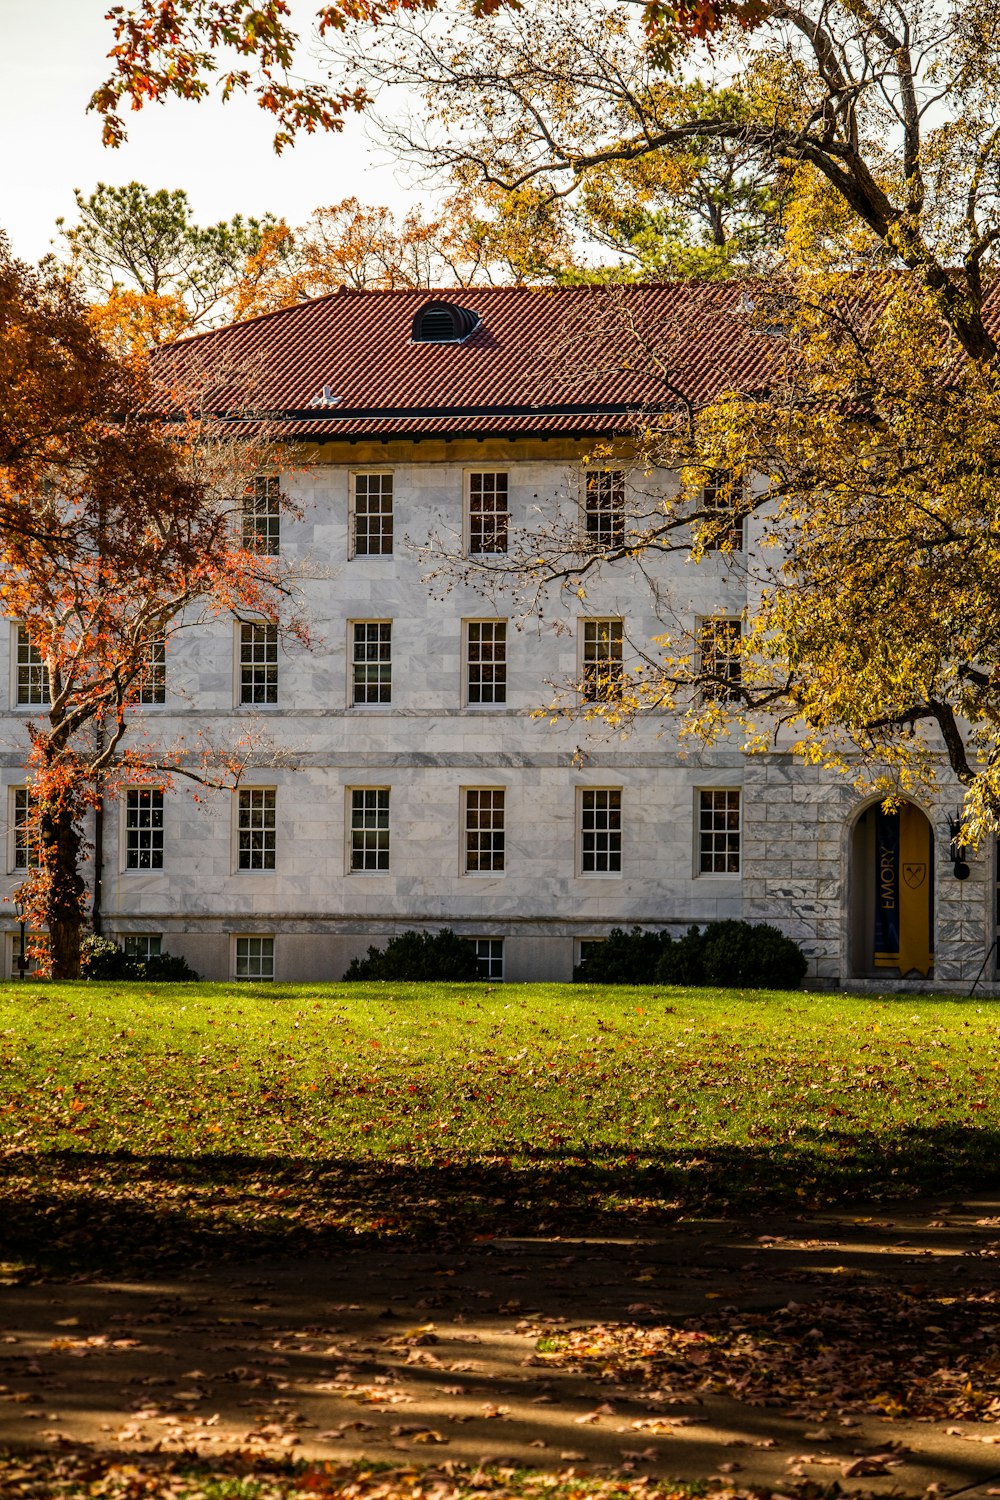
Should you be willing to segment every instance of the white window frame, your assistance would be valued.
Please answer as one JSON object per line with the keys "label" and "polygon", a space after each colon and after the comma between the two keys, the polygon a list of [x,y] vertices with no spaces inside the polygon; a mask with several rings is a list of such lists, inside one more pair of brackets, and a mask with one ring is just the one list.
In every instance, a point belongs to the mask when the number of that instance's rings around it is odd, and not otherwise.
{"label": "white window frame", "polygon": [[29,860],[26,864],[20,866],[17,862],[18,829],[20,825],[17,816],[17,803],[19,794],[24,794],[30,801],[30,787],[24,784],[10,786],[7,790],[8,828],[8,852],[7,865],[9,874],[18,876],[25,875],[33,868],[38,866],[37,851],[34,861]]}
{"label": "white window frame", "polygon": [[[128,958],[142,962],[146,962],[151,956],[159,956],[163,951],[163,932],[120,932],[113,935],[115,941],[119,943]],[[140,954],[135,953],[134,948],[141,944],[144,948],[144,952]]]}
{"label": "white window frame", "polygon": [[[20,951],[20,937],[19,928],[15,927],[13,931],[8,934],[7,955],[7,978],[16,983],[19,979],[19,972],[16,961]],[[29,966],[25,971],[24,980],[34,979],[37,975],[37,959],[29,957],[28,962]],[[26,949],[43,934],[36,930],[26,930],[25,937],[25,945]]]}
{"label": "white window frame", "polygon": [[[462,620],[462,671],[461,700],[464,707],[476,713],[502,710],[507,707],[510,682],[508,649],[510,637],[508,618],[503,617],[469,617]],[[502,701],[473,701],[470,696],[471,649],[470,636],[472,626],[504,626],[504,697]]]}
{"label": "white window frame", "polygon": [[[731,513],[742,503],[745,493],[745,481],[734,477],[730,482],[723,477],[733,471],[722,469],[712,471],[721,478],[709,481],[702,486],[699,497],[699,508],[702,512]],[[726,547],[727,537],[721,533],[716,540],[704,544],[705,552],[742,553],[746,545],[746,516],[741,510],[732,516],[731,532],[734,539],[731,547]],[[719,504],[718,495],[727,483],[731,483],[731,496],[727,503]]]}
{"label": "white window frame", "polygon": [[[499,959],[500,965],[500,975],[480,975],[480,982],[493,983],[504,983],[506,975],[506,942],[504,938],[472,936],[464,939],[474,945],[485,943],[493,945],[498,944],[500,949]],[[478,962],[480,956],[477,950],[476,957]],[[492,963],[492,955],[487,961]]]}
{"label": "white window frame", "polygon": [[[742,620],[740,616],[723,615],[697,616],[696,625],[698,672],[705,670],[707,653],[705,649],[709,633],[721,626],[734,626],[736,640],[742,637]],[[698,690],[702,703],[715,702],[726,703],[739,701],[739,689],[742,678],[742,658],[738,653],[727,658],[736,664],[735,674],[726,676],[736,691],[717,684],[702,683]]]}
{"label": "white window frame", "polygon": [[[509,834],[509,787],[502,785],[471,784],[460,788],[460,815],[459,820],[460,842],[460,875],[474,879],[502,879],[508,872]],[[469,794],[488,793],[502,794],[503,821],[501,830],[503,839],[503,863],[500,869],[473,869],[469,867]]]}
{"label": "white window frame", "polygon": [[[240,541],[244,550],[260,556],[279,556],[281,548],[281,497],[280,476],[276,474],[262,474],[254,476],[247,487],[247,492],[243,498],[240,521]],[[263,547],[254,544],[255,537],[259,540],[259,534],[253,524],[254,517],[263,515],[269,545]],[[271,536],[271,521],[276,523]]]}
{"label": "white window frame", "polygon": [[[620,785],[586,785],[576,787],[576,872],[579,878],[586,880],[621,880],[624,861],[624,788]],[[584,830],[583,826],[584,804],[586,796],[595,793],[617,793],[619,800],[619,868],[615,870],[589,870],[584,868]]]}
{"label": "white window frame", "polygon": [[574,940],[574,969],[583,963],[583,951],[584,945],[594,945],[608,941],[606,937],[579,937]]}
{"label": "white window frame", "polygon": [[[11,623],[11,668],[9,702],[15,711],[31,712],[47,706],[50,700],[48,693],[39,701],[20,702],[18,688],[19,682],[20,648],[21,633],[24,633],[30,649],[38,650],[31,645],[24,622],[16,621]],[[40,668],[43,674],[42,681],[48,688],[48,671],[43,661]],[[28,664],[31,669],[35,664]]]}
{"label": "white window frame", "polygon": [[[463,475],[463,489],[464,493],[463,510],[464,523],[463,532],[463,548],[471,556],[484,557],[505,555],[509,551],[511,511],[510,506],[511,476],[510,469],[503,467],[474,466],[466,469]],[[504,514],[506,518],[504,529],[504,548],[487,551],[473,550],[472,519],[472,487],[473,475],[504,475],[507,483],[507,508]]]}
{"label": "white window frame", "polygon": [[[127,787],[122,790],[119,805],[120,829],[120,872],[128,877],[141,876],[163,876],[167,870],[166,849],[166,799],[163,787]],[[157,865],[141,866],[128,864],[129,842],[128,799],[131,794],[153,793],[158,792],[161,798],[162,825],[161,830],[161,863]]]}
{"label": "white window frame", "polygon": [[[165,707],[167,694],[166,631],[159,631],[149,638],[150,655],[149,664],[135,680],[134,686],[135,698],[135,706],[144,709]],[[158,683],[163,695],[155,698],[142,696],[148,689],[145,685],[146,675],[154,675],[159,679]],[[153,655],[159,646],[159,660]]]}
{"label": "white window frame", "polygon": [[[360,467],[351,471],[349,482],[349,520],[348,555],[350,559],[392,557],[395,551],[397,486],[395,476],[396,471],[391,467],[373,466],[371,467]],[[388,477],[391,482],[391,538],[392,544],[387,551],[357,551],[357,482],[359,478],[377,475]]]}
{"label": "white window frame", "polygon": [[[741,879],[743,864],[744,805],[743,789],[737,786],[709,785],[695,788],[693,825],[694,837],[694,875],[696,879],[733,881]],[[723,793],[736,796],[739,821],[737,831],[737,868],[733,870],[706,870],[702,868],[702,832],[726,833],[725,829],[713,830],[702,830],[702,797]]]}
{"label": "white window frame", "polygon": [[[234,706],[238,709],[269,712],[279,711],[281,707],[280,699],[281,679],[280,644],[276,626],[272,621],[254,619],[234,622]],[[242,650],[244,628],[270,630],[274,632],[275,652],[275,697],[273,701],[243,699]],[[273,664],[264,662],[265,667]]]}
{"label": "white window frame", "polygon": [[618,659],[620,679],[624,679],[625,671],[624,663],[625,647],[625,622],[623,616],[580,616],[577,642],[578,664],[577,679],[580,685],[579,696],[582,703],[601,703],[613,701],[611,697],[591,695],[588,691],[586,678],[588,661],[586,651],[587,625],[598,626],[604,624],[621,626],[621,653]]}
{"label": "white window frame", "polygon": [[[352,618],[347,623],[348,628],[347,647],[347,702],[351,709],[362,712],[376,712],[385,713],[393,708],[393,671],[394,623],[393,619],[384,617]],[[355,697],[355,667],[356,627],[369,625],[389,626],[389,698],[382,701],[357,701]]]}
{"label": "white window frame", "polygon": [[[241,785],[234,790],[233,799],[233,854],[232,863],[233,873],[242,876],[275,875],[277,867],[277,787],[273,785],[255,785]],[[240,859],[240,842],[243,829],[241,825],[241,800],[245,794],[270,793],[273,798],[273,824],[270,831],[263,827],[251,828],[245,831],[261,833],[271,831],[274,862],[270,865],[242,865]]]}
{"label": "white window frame", "polygon": [[[272,983],[276,981],[277,967],[277,951],[275,935],[268,933],[255,933],[251,934],[233,934],[231,940],[231,977],[233,981],[244,983]],[[270,942],[270,974],[252,976],[238,974],[239,952],[240,943]]]}
{"label": "white window frame", "polygon": [[[627,512],[626,501],[627,474],[624,469],[613,465],[587,466],[582,472],[580,497],[581,513],[581,536],[585,549],[615,549],[625,545]],[[620,507],[590,507],[591,495],[596,491],[596,481],[603,476],[617,476],[620,483]],[[613,525],[608,528],[612,535],[612,541],[593,541],[601,528],[590,526],[591,517],[599,518],[603,514],[612,517]]]}
{"label": "white window frame", "polygon": [[[392,871],[392,786],[382,784],[353,784],[345,789],[345,872],[349,877],[375,878],[389,876]],[[379,830],[360,827],[355,829],[353,818],[355,793],[365,793],[384,792],[387,800],[387,835],[386,864],[384,868],[354,866],[354,834]]]}

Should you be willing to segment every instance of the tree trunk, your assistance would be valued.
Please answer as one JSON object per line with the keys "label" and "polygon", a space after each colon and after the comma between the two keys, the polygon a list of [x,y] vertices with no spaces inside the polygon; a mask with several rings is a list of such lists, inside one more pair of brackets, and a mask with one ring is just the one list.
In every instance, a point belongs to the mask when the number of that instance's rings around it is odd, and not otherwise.
{"label": "tree trunk", "polygon": [[78,867],[82,840],[76,817],[70,808],[42,806],[39,821],[41,855],[46,881],[45,909],[49,938],[52,978],[66,980],[78,979],[80,975],[80,952],[83,924],[83,897],[86,889]]}

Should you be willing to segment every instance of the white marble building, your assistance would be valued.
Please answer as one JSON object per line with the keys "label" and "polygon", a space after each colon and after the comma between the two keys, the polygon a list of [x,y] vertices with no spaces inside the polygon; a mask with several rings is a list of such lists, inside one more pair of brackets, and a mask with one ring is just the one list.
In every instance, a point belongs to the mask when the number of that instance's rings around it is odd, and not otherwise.
{"label": "white marble building", "polygon": [[[638,568],[618,563],[586,596],[524,626],[462,582],[442,596],[428,588],[418,545],[435,533],[477,552],[557,518],[587,527],[584,456],[640,402],[663,398],[632,371],[612,381],[598,359],[586,376],[554,382],[544,340],[593,319],[592,290],[556,292],[495,289],[446,294],[472,315],[470,332],[436,311],[422,331],[426,292],[341,294],[189,342],[180,352],[250,347],[274,375],[265,397],[286,438],[280,481],[300,512],[267,520],[268,494],[256,523],[300,578],[313,646],[276,644],[266,630],[224,621],[181,630],[167,642],[161,700],[135,711],[152,740],[165,746],[200,732],[215,742],[237,739],[250,724],[280,752],[281,768],[254,766],[239,791],[195,800],[182,782],[162,791],[126,792],[105,814],[102,896],[104,929],[135,948],[179,952],[206,978],[338,979],[353,956],[409,927],[448,927],[477,942],[484,974],[506,981],[568,979],[584,945],[632,923],[675,929],[725,915],[774,922],[804,946],[815,981],[885,987],[902,982],[897,969],[874,967],[872,814],[849,785],[778,754],[748,760],[735,744],[680,756],[668,724],[649,717],[624,736],[534,712],[586,676],[595,654],[628,655],[665,628]],[[949,793],[926,811],[936,873],[933,920],[934,988],[971,986],[996,932],[993,863],[973,861],[969,880],[953,878],[946,820],[959,798]],[[0,681],[8,684],[2,748],[9,890],[19,881],[25,722],[33,713],[29,648],[15,621],[0,633]],[[663,566],[671,609],[690,621],[720,612],[736,621],[745,602],[745,551]],[[750,334],[736,330],[719,288],[707,288],[697,312],[699,339],[718,354],[708,379],[721,384],[758,357]],[[698,291],[641,288],[644,316],[676,320],[679,294],[689,329]],[[624,469],[621,481],[626,514],[636,480]],[[15,938],[8,918],[6,965],[11,972]],[[742,540],[752,554],[753,522]]]}

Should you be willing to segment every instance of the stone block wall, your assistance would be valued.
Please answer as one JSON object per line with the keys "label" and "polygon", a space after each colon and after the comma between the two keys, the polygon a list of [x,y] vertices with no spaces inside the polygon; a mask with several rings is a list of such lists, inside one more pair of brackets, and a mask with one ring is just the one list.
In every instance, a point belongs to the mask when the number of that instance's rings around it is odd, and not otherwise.
{"label": "stone block wall", "polygon": [[[779,754],[746,759],[736,737],[701,751],[678,747],[670,720],[650,714],[624,734],[574,718],[535,716],[554,699],[572,704],[585,616],[622,617],[629,651],[650,650],[668,630],[719,611],[736,618],[748,600],[746,557],[709,554],[697,568],[671,556],[649,564],[655,578],[628,561],[588,584],[585,600],[569,592],[547,602],[544,618],[508,624],[508,699],[502,706],[468,706],[463,689],[464,622],[500,615],[509,607],[454,578],[448,591],[429,589],[420,544],[435,536],[460,540],[467,473],[481,468],[509,470],[512,532],[579,525],[582,444],[486,441],[331,445],[290,468],[284,482],[302,511],[282,521],[282,556],[297,569],[314,648],[281,647],[278,705],[250,711],[238,704],[238,629],[231,621],[194,621],[167,643],[167,704],[136,714],[136,730],[167,749],[202,732],[209,741],[234,742],[250,728],[279,754],[280,768],[263,751],[245,782],[277,792],[276,869],[239,871],[234,797],[221,792],[196,805],[180,781],[165,793],[165,857],[162,871],[126,869],[121,803],[109,803],[105,832],[104,909],[108,932],[162,932],[164,945],[211,979],[231,977],[237,936],[274,934],[276,980],[338,980],[352,957],[408,926],[451,927],[466,936],[503,938],[507,979],[570,979],[580,940],[605,937],[613,926],[685,926],[726,916],[773,922],[802,944],[817,982],[849,980],[850,850],[846,830],[860,803],[849,783]],[[970,984],[993,932],[993,858],[975,861],[969,882],[954,881],[941,828],[961,798],[948,786],[933,812],[938,864],[938,979]],[[23,784],[29,710],[14,705],[14,621],[0,629],[0,683],[9,685],[0,709],[0,831],[6,834],[2,895],[20,883],[13,860],[12,789]],[[394,472],[397,544],[392,556],[350,556],[351,475],[361,468]],[[506,869],[490,877],[464,874],[462,796],[467,787],[502,787],[506,794]],[[742,871],[707,876],[698,870],[698,792],[742,788]],[[583,874],[579,854],[581,791],[602,786],[621,789],[623,825],[621,873]],[[351,623],[368,619],[392,620],[392,705],[355,707],[351,699]],[[361,785],[390,791],[390,869],[370,874],[350,870],[349,792]],[[638,476],[645,490],[661,481]]]}

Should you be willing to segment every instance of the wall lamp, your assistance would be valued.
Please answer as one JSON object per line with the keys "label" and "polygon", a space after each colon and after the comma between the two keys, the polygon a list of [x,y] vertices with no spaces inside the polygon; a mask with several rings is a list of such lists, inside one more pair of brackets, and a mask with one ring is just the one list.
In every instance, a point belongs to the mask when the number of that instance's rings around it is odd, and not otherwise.
{"label": "wall lamp", "polygon": [[953,863],[953,874],[956,879],[964,881],[969,877],[970,868],[966,858],[967,851],[964,839],[964,829],[961,811],[953,815],[948,814],[948,823],[950,839],[949,848],[949,857]]}
{"label": "wall lamp", "polygon": [[26,911],[24,902],[20,897],[14,896],[13,901],[19,924],[19,946],[15,961],[20,981],[24,980],[26,971],[30,965],[26,953]]}

